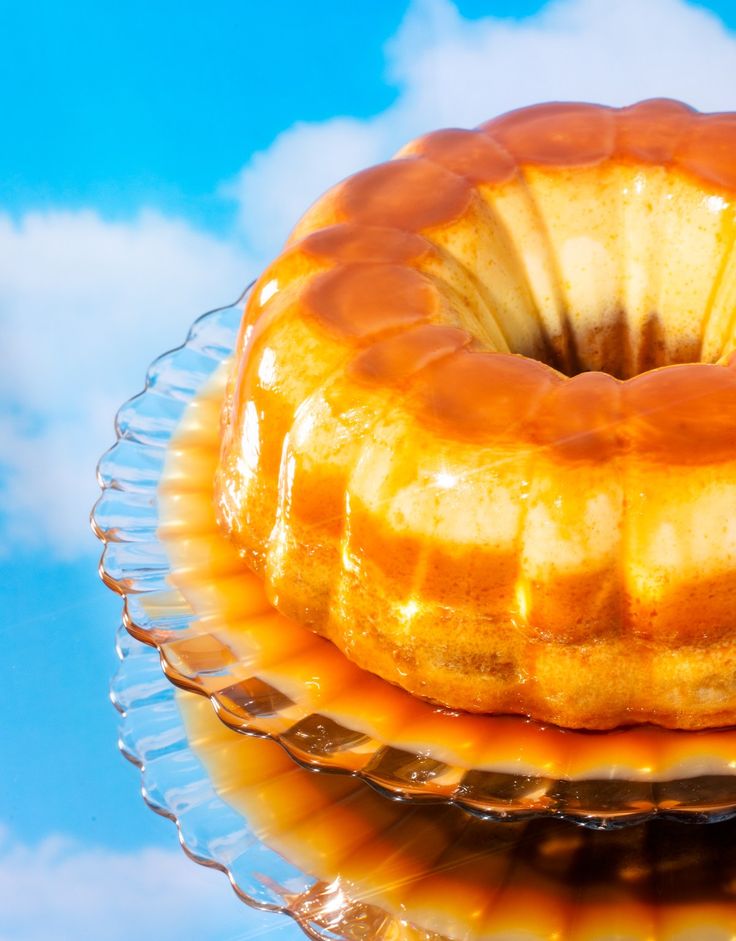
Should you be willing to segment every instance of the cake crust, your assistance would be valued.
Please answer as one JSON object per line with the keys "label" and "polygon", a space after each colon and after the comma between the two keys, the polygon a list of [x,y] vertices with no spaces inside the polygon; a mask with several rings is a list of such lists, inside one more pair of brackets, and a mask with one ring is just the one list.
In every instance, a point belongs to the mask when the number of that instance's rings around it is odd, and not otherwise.
{"label": "cake crust", "polygon": [[736,187],[736,115],[701,115],[676,102],[656,100],[621,109],[582,104],[549,104],[510,113],[471,131],[452,129],[418,138],[388,162],[346,179],[318,201],[296,227],[283,253],[260,277],[247,304],[223,417],[223,445],[216,485],[217,516],[281,611],[330,639],[360,666],[444,706],[479,712],[513,712],[573,727],[597,729],[644,721],[680,728],[699,728],[736,722],[736,359],[736,267],[733,198]]}

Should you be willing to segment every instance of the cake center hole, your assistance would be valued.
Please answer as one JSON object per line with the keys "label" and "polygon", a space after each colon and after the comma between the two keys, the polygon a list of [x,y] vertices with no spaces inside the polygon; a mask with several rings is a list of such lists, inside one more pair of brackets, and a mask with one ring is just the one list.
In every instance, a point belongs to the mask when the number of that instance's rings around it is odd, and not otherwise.
{"label": "cake center hole", "polygon": [[655,368],[672,365],[696,363],[715,363],[736,346],[730,329],[722,330],[720,337],[706,335],[705,325],[694,315],[668,318],[655,313],[636,318],[628,316],[624,310],[599,317],[567,314],[553,317],[537,311],[532,315],[527,311],[521,316],[490,314],[491,305],[486,303],[485,310],[473,324],[461,318],[461,325],[470,330],[483,348],[520,354],[541,361],[569,377],[592,371],[604,372],[622,381]]}
{"label": "cake center hole", "polygon": [[[565,329],[555,335],[541,329],[539,339],[541,347],[535,357],[569,376],[589,371],[602,371],[618,379],[627,379],[654,368],[670,365],[703,362],[702,340],[699,334],[667,329],[665,319],[653,313],[637,324],[631,322],[624,311],[597,322],[575,327],[568,319],[565,323]],[[718,359],[719,352],[710,361]]]}
{"label": "cake center hole", "polygon": [[482,348],[519,354],[538,360],[571,377],[585,372],[600,371],[623,381],[657,367],[694,363],[715,363],[736,346],[733,336],[736,324],[731,324],[730,310],[714,318],[706,299],[700,316],[692,309],[630,314],[622,307],[602,311],[592,297],[589,305],[570,310],[536,307],[520,290],[514,305],[509,297],[504,305],[480,286],[472,315],[459,311],[459,324],[473,333]]}

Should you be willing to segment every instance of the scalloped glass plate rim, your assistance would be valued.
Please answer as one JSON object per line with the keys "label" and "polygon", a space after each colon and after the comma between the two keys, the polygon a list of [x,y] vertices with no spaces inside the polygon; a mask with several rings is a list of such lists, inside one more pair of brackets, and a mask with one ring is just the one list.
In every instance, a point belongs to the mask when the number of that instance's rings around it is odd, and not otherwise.
{"label": "scalloped glass plate rim", "polygon": [[[273,738],[281,744],[297,762],[313,769],[354,774],[394,799],[451,802],[474,814],[499,819],[555,814],[589,826],[609,827],[636,823],[658,814],[696,821],[720,819],[736,814],[736,775],[705,775],[670,781],[584,780],[564,780],[460,768],[451,785],[441,783],[448,767],[426,755],[413,755],[380,743],[385,763],[365,761],[359,769],[340,764],[340,757],[328,761],[309,748],[309,742],[286,741],[284,735],[264,729],[257,716],[232,711],[219,693],[208,693],[201,683],[180,674],[166,649],[172,638],[181,638],[195,612],[180,611],[175,629],[168,620],[143,626],[131,610],[131,599],[167,590],[168,563],[156,533],[156,492],[167,446],[188,403],[232,351],[247,289],[235,304],[213,310],[196,319],[184,344],[157,358],[148,371],[145,389],[122,406],[116,421],[117,441],[98,463],[98,478],[103,492],[92,514],[93,529],[105,545],[100,563],[102,581],[124,597],[124,621],[132,636],[158,647],[164,671],[171,681],[191,691],[209,695],[220,718],[237,731]],[[110,493],[127,497],[114,524],[101,518],[101,506]],[[397,780],[385,767],[402,763],[417,763],[413,781]],[[146,413],[146,402],[153,399],[164,415]],[[119,448],[129,445],[133,450],[119,462]],[[130,514],[133,505],[141,518]],[[530,720],[519,719],[520,727]]]}
{"label": "scalloped glass plate rim", "polygon": [[[330,884],[297,869],[243,825],[243,818],[217,794],[203,765],[189,743],[176,702],[176,692],[159,671],[156,679],[148,675],[150,645],[142,645],[121,628],[116,641],[118,666],[111,684],[110,699],[121,717],[119,752],[140,771],[142,797],[149,808],[175,824],[182,849],[194,863],[224,872],[239,899],[254,909],[288,917],[309,937],[317,941],[354,941],[353,929],[369,920],[390,937],[395,918],[375,905],[351,901],[345,895],[338,875]],[[446,941],[441,935],[420,932],[425,941]],[[195,813],[199,807],[207,808],[203,818]],[[205,834],[203,819],[212,830]]]}

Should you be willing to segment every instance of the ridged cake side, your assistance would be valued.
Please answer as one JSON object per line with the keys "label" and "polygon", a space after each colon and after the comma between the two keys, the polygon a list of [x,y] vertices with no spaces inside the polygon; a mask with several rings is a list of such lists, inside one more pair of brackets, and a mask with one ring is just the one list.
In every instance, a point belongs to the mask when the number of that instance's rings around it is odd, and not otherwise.
{"label": "ridged cake side", "polygon": [[736,721],[735,635],[736,561],[736,370],[730,365],[736,304],[733,193],[736,183],[736,117],[698,114],[674,102],[655,101],[620,110],[588,105],[550,105],[514,112],[473,131],[440,131],[408,145],[395,160],[351,177],[321,198],[298,225],[285,251],[261,277],[246,311],[223,421],[223,450],[217,485],[219,516],[281,611],[328,637],[362,666],[427,698],[470,711],[509,711],[577,727],[603,728],[638,720],[691,729]]}

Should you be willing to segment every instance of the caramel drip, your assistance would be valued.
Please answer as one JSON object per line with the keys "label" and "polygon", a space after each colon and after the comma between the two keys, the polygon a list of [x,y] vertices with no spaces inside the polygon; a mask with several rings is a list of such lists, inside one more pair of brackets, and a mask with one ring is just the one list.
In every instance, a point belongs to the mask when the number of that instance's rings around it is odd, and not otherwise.
{"label": "caramel drip", "polygon": [[356,264],[339,267],[319,275],[310,281],[303,295],[302,301],[308,311],[339,334],[360,338],[411,326],[423,321],[430,321],[436,318],[439,307],[438,295],[430,280],[407,266]]}
{"label": "caramel drip", "polygon": [[505,183],[517,174],[517,164],[508,151],[482,132],[459,129],[447,129],[431,133],[417,139],[400,151],[400,156],[417,155],[438,163],[451,172],[468,180],[475,185]]}
{"label": "caramel drip", "polygon": [[457,175],[447,171],[433,163],[419,158],[407,158],[388,162],[358,173],[343,184],[338,197],[338,212],[351,221],[372,225],[388,225],[412,232],[425,232],[446,225],[464,214],[469,206],[473,192],[469,183]]}
{"label": "caramel drip", "polygon": [[382,226],[372,226],[350,222],[326,227],[307,235],[294,250],[333,264],[378,263],[411,264],[436,251],[430,242],[413,232]]}
{"label": "caramel drip", "polygon": [[736,187],[736,162],[733,155],[736,148],[736,117],[732,114],[701,115],[699,119],[694,121],[690,132],[677,149],[675,159],[677,165],[690,172],[705,183],[714,185],[732,196]]}
{"label": "caramel drip", "polygon": [[420,374],[415,385],[417,408],[424,420],[444,433],[449,428],[454,429],[454,434],[466,439],[523,441],[525,434],[524,429],[543,405],[546,395],[555,385],[564,381],[559,375],[541,363],[521,357],[463,351],[439,362],[435,367]]}
{"label": "caramel drip", "polygon": [[732,206],[729,212],[724,212],[720,236],[723,247],[722,257],[708,299],[702,334],[702,340],[699,359],[703,362],[716,362],[721,356],[721,350],[730,348],[734,343],[733,326],[736,315],[736,306],[733,299],[736,286],[736,211]]}
{"label": "caramel drip", "polygon": [[[505,329],[502,305],[493,286],[484,284],[467,260],[469,244],[463,229],[465,223],[473,227],[477,234],[488,227],[488,210],[467,179],[437,163],[420,157],[405,157],[371,169],[346,181],[337,198],[338,212],[355,221],[367,221],[423,233],[448,252],[453,262],[464,268],[474,295],[470,300],[471,306],[483,308],[477,316],[480,323],[472,324],[472,313],[467,324],[487,344],[489,336],[500,335],[501,342],[496,341],[490,348],[510,349],[508,333]],[[523,283],[520,272],[501,273],[501,282],[511,279],[517,286]],[[503,266],[499,258],[496,263],[501,271]],[[439,194],[436,188],[445,186]],[[483,320],[488,324],[484,330]]]}
{"label": "caramel drip", "polygon": [[632,160],[653,164],[666,165],[671,163],[680,141],[691,128],[697,112],[682,103],[667,99],[653,99],[619,110],[616,115],[617,135],[615,153]]}
{"label": "caramel drip", "polygon": [[612,109],[590,104],[564,103],[551,103],[514,111],[481,125],[481,129],[490,135],[512,154],[520,165],[528,164],[557,167],[597,164],[610,157],[614,150],[615,136],[615,117]]}
{"label": "caramel drip", "polygon": [[472,339],[466,332],[450,327],[438,328],[428,325],[414,328],[396,336],[376,343],[356,357],[349,368],[355,376],[364,381],[381,386],[402,387],[419,372],[435,362],[470,345]]}
{"label": "caramel drip", "polygon": [[713,365],[680,365],[643,374],[623,385],[623,398],[630,446],[637,455],[662,463],[689,464],[710,464],[723,461],[733,461],[736,453],[736,370]]}
{"label": "caramel drip", "polygon": [[623,384],[603,373],[584,373],[577,377],[574,382],[562,382],[555,385],[548,396],[542,420],[537,429],[538,441],[554,449],[560,459],[574,462],[583,460],[598,463],[608,461],[625,447],[626,441],[625,435],[626,425],[622,397]]}

